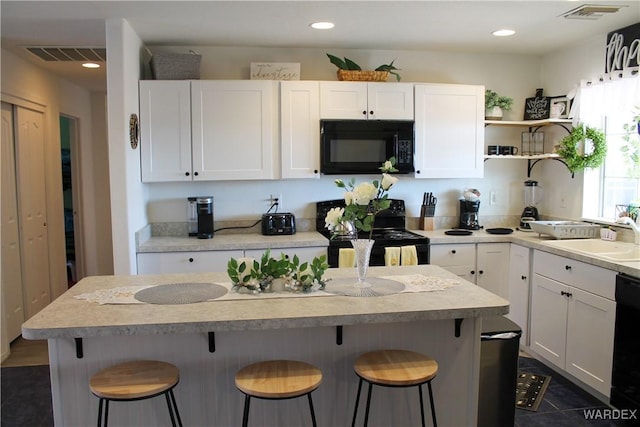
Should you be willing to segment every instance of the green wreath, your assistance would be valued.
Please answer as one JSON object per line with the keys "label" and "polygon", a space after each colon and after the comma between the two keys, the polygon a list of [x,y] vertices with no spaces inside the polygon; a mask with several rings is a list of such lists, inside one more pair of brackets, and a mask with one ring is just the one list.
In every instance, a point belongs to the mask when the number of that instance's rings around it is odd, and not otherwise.
{"label": "green wreath", "polygon": [[[597,129],[592,128],[579,123],[576,127],[574,127],[570,134],[561,141],[557,152],[564,160],[568,168],[572,173],[587,168],[595,168],[600,166],[604,161],[607,151],[605,136],[603,132]],[[591,153],[587,155],[580,155],[577,151],[578,144],[588,139],[592,141],[593,149]]]}

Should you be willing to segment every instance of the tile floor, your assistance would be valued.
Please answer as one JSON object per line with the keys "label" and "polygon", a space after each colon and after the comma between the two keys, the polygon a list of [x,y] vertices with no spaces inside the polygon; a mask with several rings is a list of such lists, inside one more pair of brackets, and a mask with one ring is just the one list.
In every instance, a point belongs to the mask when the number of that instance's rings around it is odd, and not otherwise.
{"label": "tile floor", "polygon": [[561,427],[565,426],[576,427],[588,426],[597,427],[630,426],[635,424],[627,424],[606,420],[593,420],[585,418],[585,410],[594,409],[607,409],[607,406],[534,358],[521,355],[519,361],[519,369],[531,373],[552,376],[551,381],[544,396],[543,401],[536,412],[516,408],[515,427],[529,427],[546,426]]}

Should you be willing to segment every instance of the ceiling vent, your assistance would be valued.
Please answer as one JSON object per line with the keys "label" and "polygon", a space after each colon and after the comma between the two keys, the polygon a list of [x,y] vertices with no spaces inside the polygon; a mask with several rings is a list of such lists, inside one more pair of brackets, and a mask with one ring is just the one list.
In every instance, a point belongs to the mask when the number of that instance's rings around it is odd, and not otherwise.
{"label": "ceiling vent", "polygon": [[578,7],[567,12],[561,15],[559,15],[567,19],[597,20],[598,19],[606,14],[615,13],[619,11],[624,6],[608,5],[591,5],[587,4]]}
{"label": "ceiling vent", "polygon": [[86,47],[26,47],[27,50],[41,59],[48,62],[63,61],[79,61],[106,62],[106,48]]}

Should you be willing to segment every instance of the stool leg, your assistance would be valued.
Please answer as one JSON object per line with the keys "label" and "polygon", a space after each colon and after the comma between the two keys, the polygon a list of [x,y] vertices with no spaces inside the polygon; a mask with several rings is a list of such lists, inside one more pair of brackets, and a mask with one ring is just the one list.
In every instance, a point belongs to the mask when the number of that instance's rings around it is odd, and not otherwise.
{"label": "stool leg", "polygon": [[369,383],[368,393],[367,397],[366,408],[365,416],[364,427],[368,427],[368,420],[370,407],[370,403],[372,391],[373,384]]}
{"label": "stool leg", "polygon": [[175,417],[174,417],[172,405],[170,399],[168,392],[165,392],[164,394],[165,396],[169,412],[172,426],[175,427],[176,427]]}
{"label": "stool leg", "polygon": [[362,378],[360,378],[358,387],[357,396],[355,404],[354,413],[352,423],[352,427],[355,427],[356,418],[358,409],[360,395],[363,382]]}
{"label": "stool leg", "polygon": [[169,393],[172,401],[174,412],[176,416],[178,424],[179,427],[183,427],[180,415],[178,409],[174,393],[172,388],[170,391],[169,389]]}
{"label": "stool leg", "polygon": [[313,427],[317,427],[316,419],[314,409],[311,393],[308,393],[307,395],[312,419],[312,423]]}
{"label": "stool leg", "polygon": [[103,399],[101,398],[99,398],[99,409],[98,416],[97,427],[101,427],[102,423],[102,419],[103,403]]}
{"label": "stool leg", "polygon": [[109,400],[107,399],[105,399],[105,403],[104,422],[104,427],[107,427],[108,421],[109,404]]}
{"label": "stool leg", "polygon": [[421,419],[422,427],[426,427],[425,420],[424,408],[423,397],[422,384],[420,384],[419,386],[418,384],[419,392],[420,405]]}
{"label": "stool leg", "polygon": [[434,427],[437,427],[436,417],[435,408],[432,389],[431,382],[430,380],[427,384],[428,384],[429,393],[431,410],[433,423]]}
{"label": "stool leg", "polygon": [[245,399],[243,415],[243,420],[242,425],[243,427],[247,427],[248,423],[248,419],[250,403],[250,396],[245,394]]}

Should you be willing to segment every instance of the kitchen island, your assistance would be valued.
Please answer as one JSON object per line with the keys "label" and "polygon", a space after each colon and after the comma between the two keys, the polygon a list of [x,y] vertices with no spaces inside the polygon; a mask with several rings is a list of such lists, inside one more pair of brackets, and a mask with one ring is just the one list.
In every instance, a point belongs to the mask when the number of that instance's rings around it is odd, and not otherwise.
{"label": "kitchen island", "polygon": [[[352,368],[355,359],[361,352],[383,348],[402,348],[426,353],[438,360],[439,372],[433,383],[439,425],[445,426],[475,426],[478,395],[481,317],[507,314],[507,301],[436,266],[422,265],[409,267],[371,267],[370,276],[420,275],[450,281],[453,285],[443,290],[405,293],[369,298],[330,295],[274,298],[266,293],[251,299],[218,300],[178,305],[139,304],[99,304],[74,298],[78,295],[127,286],[156,285],[176,283],[224,283],[229,281],[225,273],[211,273],[135,276],[106,276],[85,278],[23,325],[23,336],[28,339],[48,339],[55,424],[59,426],[87,426],[97,419],[97,399],[89,392],[88,379],[97,371],[114,363],[135,359],[156,359],[174,363],[180,370],[180,382],[175,391],[184,424],[194,426],[233,426],[241,424],[243,398],[234,386],[234,373],[244,365],[260,360],[278,358],[297,359],[316,364],[323,372],[323,383],[313,395],[319,426],[348,425],[353,409],[358,380]],[[370,426],[419,425],[419,406],[415,389],[381,389],[374,392]],[[251,424],[263,426],[299,426],[308,424],[308,411],[304,398],[275,402],[255,401],[251,410]],[[109,415],[113,425],[160,426],[169,424],[165,403],[162,398],[114,405]],[[335,280],[356,275],[353,269],[330,269],[325,276]]]}

